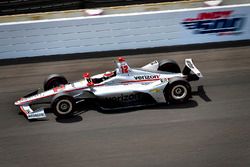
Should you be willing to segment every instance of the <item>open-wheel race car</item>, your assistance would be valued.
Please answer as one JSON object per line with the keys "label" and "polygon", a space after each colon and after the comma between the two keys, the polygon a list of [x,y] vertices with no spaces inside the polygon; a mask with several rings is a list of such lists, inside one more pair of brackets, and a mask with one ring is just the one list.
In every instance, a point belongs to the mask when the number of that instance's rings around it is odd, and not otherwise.
{"label": "open-wheel race car", "polygon": [[20,107],[21,111],[26,115],[28,119],[36,119],[45,118],[46,116],[44,108],[39,108],[34,111],[31,107],[37,104],[46,104],[50,103],[50,107],[53,113],[58,117],[63,118],[72,116],[76,111],[76,106],[82,102],[94,102],[96,107],[97,106],[103,110],[109,110],[127,108],[149,105],[160,103],[177,103],[175,104],[186,102],[191,96],[191,87],[189,82],[197,80],[203,76],[197,68],[196,68],[191,59],[185,59],[185,66],[182,71],[177,63],[172,60],[164,60],[159,62],[156,60],[140,68],[130,68],[124,58],[120,57],[116,63],[117,68],[113,71],[108,72],[92,76],[88,73],[83,74],[83,78],[79,81],[69,83],[65,77],[61,75],[55,74],[48,76],[44,83],[44,91],[40,92],[37,90],[21,98],[15,102],[15,105]]}

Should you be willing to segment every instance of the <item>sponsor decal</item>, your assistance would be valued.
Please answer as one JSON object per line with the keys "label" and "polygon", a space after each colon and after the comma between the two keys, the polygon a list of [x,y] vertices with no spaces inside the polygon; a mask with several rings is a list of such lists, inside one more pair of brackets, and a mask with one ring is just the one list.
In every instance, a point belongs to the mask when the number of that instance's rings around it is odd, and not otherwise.
{"label": "sponsor decal", "polygon": [[129,72],[128,69],[129,69],[128,65],[124,64],[126,65],[121,65],[122,74],[123,73],[128,73]]}
{"label": "sponsor decal", "polygon": [[159,79],[160,77],[160,75],[141,75],[139,76],[134,76],[135,80],[150,80]]}
{"label": "sponsor decal", "polygon": [[161,83],[165,83],[168,82],[168,78],[162,78],[160,79]]}
{"label": "sponsor decal", "polygon": [[151,65],[158,64],[158,61],[156,60],[150,63]]}
{"label": "sponsor decal", "polygon": [[29,116],[27,117],[32,118],[45,117],[45,114],[43,113],[31,113],[27,115]]}
{"label": "sponsor decal", "polygon": [[230,10],[228,11],[220,11],[214,12],[200,13],[194,18],[188,18],[184,19],[182,23],[187,29],[192,30],[193,30],[193,33],[198,34],[208,34],[225,35],[240,34],[246,20],[244,15],[236,14],[234,14],[234,11]]}
{"label": "sponsor decal", "polygon": [[156,88],[157,89],[153,89],[149,91],[153,93],[157,93],[161,92],[161,90]]}
{"label": "sponsor decal", "polygon": [[124,102],[132,102],[137,101],[142,99],[142,95],[140,94],[131,94],[127,95],[121,94],[120,96],[106,97],[105,100],[109,101]]}
{"label": "sponsor decal", "polygon": [[33,96],[27,98],[23,98],[16,102],[19,103],[23,103],[33,100],[41,98],[45,96],[45,94],[43,93],[39,93],[41,94],[37,94]]}
{"label": "sponsor decal", "polygon": [[193,64],[189,61],[187,61],[187,66],[192,69],[194,68]]}

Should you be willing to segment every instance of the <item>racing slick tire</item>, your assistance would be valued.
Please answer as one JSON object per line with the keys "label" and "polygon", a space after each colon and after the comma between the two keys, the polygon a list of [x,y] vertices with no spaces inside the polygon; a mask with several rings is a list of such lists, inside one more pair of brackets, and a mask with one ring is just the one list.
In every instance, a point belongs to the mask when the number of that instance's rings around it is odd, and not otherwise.
{"label": "racing slick tire", "polygon": [[191,96],[191,87],[189,83],[187,81],[183,80],[177,80],[166,87],[164,91],[164,94],[167,102],[174,103],[183,103],[188,101]]}
{"label": "racing slick tire", "polygon": [[64,85],[68,83],[67,79],[63,76],[58,74],[53,74],[49,75],[45,80],[44,83],[44,91],[46,91],[53,88],[57,87],[61,85]]}
{"label": "racing slick tire", "polygon": [[157,70],[160,71],[170,72],[173,73],[181,73],[181,71],[179,65],[173,60],[165,59],[167,60],[163,60],[159,62],[159,66]]}
{"label": "racing slick tire", "polygon": [[75,100],[72,96],[65,94],[58,94],[52,99],[51,108],[52,112],[59,118],[65,118],[73,116],[74,110],[75,112],[76,104]]}

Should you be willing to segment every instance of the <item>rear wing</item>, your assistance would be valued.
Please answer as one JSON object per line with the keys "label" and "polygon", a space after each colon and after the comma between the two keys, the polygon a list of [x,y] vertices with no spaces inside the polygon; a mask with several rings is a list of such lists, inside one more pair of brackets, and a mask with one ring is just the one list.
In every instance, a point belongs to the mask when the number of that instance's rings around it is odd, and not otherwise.
{"label": "rear wing", "polygon": [[182,75],[187,75],[187,79],[190,81],[199,80],[199,78],[202,78],[203,76],[196,66],[194,64],[192,60],[193,59],[185,59],[185,66],[182,73],[184,74]]}

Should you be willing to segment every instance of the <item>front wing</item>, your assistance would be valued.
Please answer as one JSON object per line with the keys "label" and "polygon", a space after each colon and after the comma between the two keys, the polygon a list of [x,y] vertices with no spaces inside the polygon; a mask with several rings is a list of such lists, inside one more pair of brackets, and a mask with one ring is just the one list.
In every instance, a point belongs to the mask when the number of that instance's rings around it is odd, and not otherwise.
{"label": "front wing", "polygon": [[43,108],[40,108],[34,111],[32,110],[30,106],[26,105],[22,106],[20,106],[20,110],[26,115],[28,119],[38,119],[45,118],[46,116],[46,115]]}

